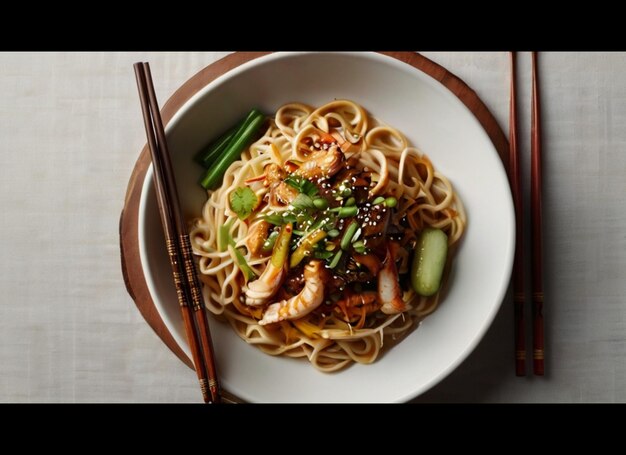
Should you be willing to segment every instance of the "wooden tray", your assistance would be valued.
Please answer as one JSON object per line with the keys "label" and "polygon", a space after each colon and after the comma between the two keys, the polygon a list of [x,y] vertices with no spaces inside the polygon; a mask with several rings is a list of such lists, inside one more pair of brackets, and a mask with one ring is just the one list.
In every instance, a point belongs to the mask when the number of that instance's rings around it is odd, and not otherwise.
{"label": "wooden tray", "polygon": [[[143,317],[162,340],[186,365],[193,369],[193,363],[174,339],[158,313],[146,284],[139,256],[138,217],[141,190],[147,170],[151,162],[149,151],[145,144],[136,163],[129,181],[124,206],[121,215],[119,227],[122,271],[127,290]],[[387,55],[408,64],[429,75],[446,87],[466,105],[482,125],[498,152],[508,174],[509,170],[508,141],[495,119],[474,91],[460,79],[441,66],[421,55],[411,52],[382,52]],[[162,108],[163,123],[167,125],[175,113],[197,92],[218,77],[246,62],[267,54],[242,52],[228,55],[203,69],[182,85],[168,100]]]}

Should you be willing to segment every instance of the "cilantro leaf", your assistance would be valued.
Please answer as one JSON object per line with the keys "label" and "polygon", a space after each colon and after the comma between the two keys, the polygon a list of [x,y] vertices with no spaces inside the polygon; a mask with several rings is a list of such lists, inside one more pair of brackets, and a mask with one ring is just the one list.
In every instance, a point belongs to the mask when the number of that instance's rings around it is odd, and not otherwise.
{"label": "cilantro leaf", "polygon": [[311,197],[315,196],[318,192],[318,189],[315,184],[304,178],[297,176],[293,175],[289,175],[284,181],[289,185],[297,189],[299,192]]}
{"label": "cilantro leaf", "polygon": [[239,187],[230,193],[230,207],[237,215],[239,219],[244,220],[255,210],[259,203],[258,197],[256,195],[249,187]]}

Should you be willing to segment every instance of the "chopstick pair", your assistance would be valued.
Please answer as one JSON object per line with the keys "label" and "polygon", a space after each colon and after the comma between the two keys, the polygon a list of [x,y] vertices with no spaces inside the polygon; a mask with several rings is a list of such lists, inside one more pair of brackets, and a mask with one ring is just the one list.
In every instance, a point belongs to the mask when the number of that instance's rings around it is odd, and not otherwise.
{"label": "chopstick pair", "polygon": [[[532,53],[531,147],[531,262],[533,337],[533,371],[535,375],[544,375],[544,333],[543,306],[544,302],[542,268],[543,263],[541,202],[542,196],[542,157],[540,111],[540,101],[537,68],[537,52]],[[524,310],[525,303],[524,280],[523,207],[520,172],[520,160],[517,148],[516,66],[516,52],[510,52],[511,79],[509,140],[510,148],[510,180],[513,194],[516,218],[516,244],[513,271],[515,363],[516,376],[526,376],[526,348]]]}
{"label": "chopstick pair", "polygon": [[166,246],[181,311],[203,397],[205,403],[217,403],[221,401],[220,389],[215,367],[212,342],[200,285],[193,260],[191,244],[180,209],[179,199],[167,143],[150,71],[149,63],[134,63],[135,71],[148,143],[153,165],[155,186],[159,211],[166,239]]}

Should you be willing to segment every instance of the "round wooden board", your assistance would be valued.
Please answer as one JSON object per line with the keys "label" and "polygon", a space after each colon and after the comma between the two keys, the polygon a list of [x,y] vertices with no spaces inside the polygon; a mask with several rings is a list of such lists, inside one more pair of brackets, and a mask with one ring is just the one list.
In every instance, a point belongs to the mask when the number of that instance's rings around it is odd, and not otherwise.
{"label": "round wooden board", "polygon": [[[136,163],[128,184],[125,201],[120,220],[120,242],[122,270],[127,290],[144,318],[166,345],[187,365],[193,369],[193,363],[176,342],[161,318],[153,302],[144,277],[139,254],[138,222],[140,197],[145,176],[151,161],[149,151],[145,144]],[[411,52],[384,52],[382,53],[406,63],[431,76],[447,88],[465,104],[479,121],[492,141],[502,160],[508,175],[509,169],[508,142],[506,137],[493,116],[474,91],[459,78],[436,63],[419,54]],[[161,110],[164,125],[167,125],[175,113],[197,92],[218,77],[246,62],[268,53],[258,53],[238,52],[229,55],[204,68],[181,86],[168,100]]]}

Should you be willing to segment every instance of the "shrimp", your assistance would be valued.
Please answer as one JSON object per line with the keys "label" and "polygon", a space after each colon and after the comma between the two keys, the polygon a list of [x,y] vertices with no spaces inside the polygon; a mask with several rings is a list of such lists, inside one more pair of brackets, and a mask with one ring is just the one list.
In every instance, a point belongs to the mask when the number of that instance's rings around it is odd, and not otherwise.
{"label": "shrimp", "polygon": [[293,173],[297,175],[308,179],[327,178],[331,177],[341,170],[342,164],[344,160],[344,155],[336,145],[332,145],[327,151],[323,150],[313,152],[309,157],[309,159],[303,163],[301,167]]}
{"label": "shrimp", "polygon": [[270,305],[265,312],[263,317],[259,322],[260,325],[264,325],[291,319],[297,319],[306,315],[319,306],[324,301],[324,266],[322,261],[314,260],[308,263],[304,270],[305,285],[301,292],[288,300],[284,300]]}
{"label": "shrimp", "polygon": [[394,242],[387,243],[387,251],[384,265],[378,276],[378,294],[379,298],[382,303],[381,311],[386,314],[395,314],[403,312],[410,308],[402,298],[402,290],[400,290],[398,272],[395,263],[397,250],[400,246]]}
{"label": "shrimp", "polygon": [[293,230],[291,222],[282,227],[273,249],[272,256],[268,262],[266,268],[258,279],[249,283],[245,292],[245,304],[251,306],[259,306],[265,304],[272,296],[278,292],[280,286],[286,275],[287,261],[289,250],[289,244]]}
{"label": "shrimp", "polygon": [[249,283],[246,291],[245,292],[245,304],[251,306],[259,306],[264,304],[280,289],[280,285],[286,275],[286,271],[284,266],[278,267],[275,266],[269,261],[267,266],[261,275],[258,279]]}
{"label": "shrimp", "polygon": [[271,163],[265,167],[264,181],[264,185],[268,187],[280,182],[285,178],[287,174],[282,168],[282,167],[275,163]]}
{"label": "shrimp", "polygon": [[278,205],[282,204],[287,205],[293,201],[298,195],[298,190],[283,181],[273,185],[270,190],[270,203],[273,205]]}
{"label": "shrimp", "polygon": [[264,242],[267,240],[270,227],[271,227],[270,223],[264,220],[262,220],[252,225],[250,232],[246,241],[246,245],[251,254],[252,255],[258,257],[264,256],[263,251],[262,251]]}
{"label": "shrimp", "polygon": [[265,166],[265,177],[263,183],[265,186],[270,188],[269,195],[270,193],[270,202],[272,205],[289,204],[298,194],[296,189],[288,185],[283,181],[288,174],[277,164],[273,163]]}

